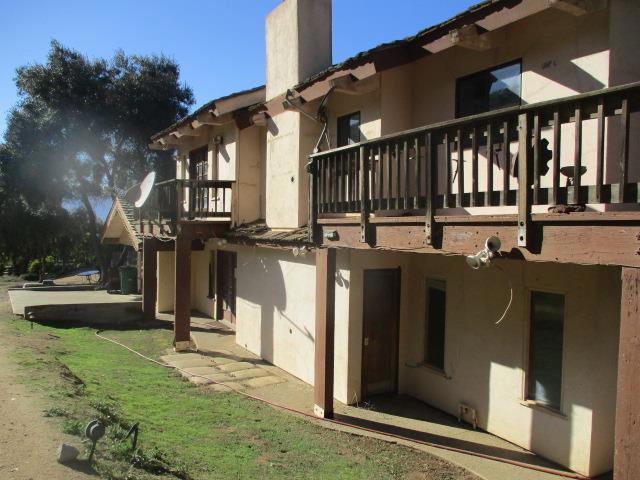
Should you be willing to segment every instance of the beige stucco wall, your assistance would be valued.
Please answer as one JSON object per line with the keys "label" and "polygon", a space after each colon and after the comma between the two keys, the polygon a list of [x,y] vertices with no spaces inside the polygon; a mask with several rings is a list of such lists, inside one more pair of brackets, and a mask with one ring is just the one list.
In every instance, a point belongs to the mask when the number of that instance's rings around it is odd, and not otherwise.
{"label": "beige stucco wall", "polygon": [[[362,294],[363,270],[370,268],[401,268],[401,288],[399,382],[400,392],[414,396],[455,416],[459,403],[465,403],[477,409],[480,427],[583,474],[596,475],[612,468],[620,292],[619,269],[518,262],[501,262],[504,273],[495,267],[480,271],[469,270],[462,257],[352,251],[350,263],[351,296],[349,324],[348,399],[358,398],[361,390]],[[528,297],[532,289],[566,294],[563,373],[562,415],[524,405],[529,310]],[[447,315],[445,349],[445,375],[420,365],[424,357],[425,313],[425,282],[428,277],[447,281]],[[494,325],[506,307],[509,297],[508,276],[513,286],[513,304],[501,325]]]}
{"label": "beige stucco wall", "polygon": [[272,228],[295,228],[306,224],[308,219],[308,175],[304,168],[308,160],[307,155],[312,151],[321,131],[321,125],[295,111],[286,111],[269,120],[267,130],[266,189],[266,222]]}
{"label": "beige stucco wall", "polygon": [[213,298],[208,298],[209,290],[209,272],[211,257],[211,251],[205,248],[205,250],[191,252],[191,306],[192,310],[196,310],[208,316],[213,317],[214,307]]}
{"label": "beige stucco wall", "polygon": [[174,310],[175,278],[175,256],[173,251],[158,251],[157,272],[157,312],[171,312]]}
{"label": "beige stucco wall", "polygon": [[239,131],[237,174],[237,183],[235,187],[234,204],[235,222],[240,225],[260,218],[263,209],[264,197],[262,187],[262,171],[264,163],[264,148],[266,131],[263,127],[253,126]]}

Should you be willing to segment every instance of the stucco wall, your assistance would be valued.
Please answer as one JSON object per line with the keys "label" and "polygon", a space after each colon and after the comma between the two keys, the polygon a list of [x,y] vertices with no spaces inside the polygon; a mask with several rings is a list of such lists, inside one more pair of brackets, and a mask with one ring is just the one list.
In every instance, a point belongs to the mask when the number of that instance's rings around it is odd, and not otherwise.
{"label": "stucco wall", "polygon": [[235,220],[237,224],[243,224],[261,218],[261,211],[263,210],[264,196],[262,188],[262,171],[264,163],[264,146],[266,132],[264,128],[253,126],[239,131],[237,177],[234,202],[235,214]]}
{"label": "stucco wall", "polygon": [[157,273],[157,312],[171,312],[174,310],[175,278],[175,257],[173,251],[163,251],[158,252]]}
{"label": "stucco wall", "polygon": [[213,317],[213,306],[214,308],[213,298],[208,298],[209,290],[209,272],[211,257],[211,251],[207,249],[200,251],[192,251],[191,256],[191,306],[192,310],[196,310],[208,316]]}
{"label": "stucco wall", "polygon": [[[315,294],[315,255],[309,252],[306,257],[294,257],[290,250],[242,247],[224,247],[237,251],[238,257],[237,279],[236,342],[256,354],[310,384],[314,383]],[[348,401],[346,388],[347,364],[349,356],[347,340],[348,330],[348,311],[350,284],[348,268],[348,252],[339,253],[336,283],[336,305],[335,358],[336,370],[334,382],[336,398],[344,402]]]}
{"label": "stucco wall", "polygon": [[[355,251],[351,253],[351,295],[348,382],[349,398],[359,396],[362,348],[362,298],[363,268],[401,268],[401,308],[399,374],[400,392],[409,394],[451,414],[456,414],[459,403],[468,404],[477,409],[480,427],[581,473],[591,475],[605,472],[612,467],[620,293],[619,269],[518,262],[501,262],[504,273],[495,267],[475,272],[467,267],[462,257]],[[529,290],[551,291],[566,294],[563,372],[562,415],[525,404],[525,372],[528,353]],[[447,281],[447,300],[445,354],[445,375],[419,364],[424,360],[425,316],[425,282],[428,277]],[[513,286],[513,304],[501,325],[494,325],[506,307],[509,297],[508,276]]]}

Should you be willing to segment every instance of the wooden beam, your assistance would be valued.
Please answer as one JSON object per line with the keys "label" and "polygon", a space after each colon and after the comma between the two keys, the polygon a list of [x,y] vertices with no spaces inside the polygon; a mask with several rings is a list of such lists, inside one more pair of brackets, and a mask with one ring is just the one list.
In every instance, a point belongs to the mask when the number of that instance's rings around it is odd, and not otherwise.
{"label": "wooden beam", "polygon": [[171,135],[179,139],[180,138],[185,136],[192,137],[196,137],[202,135],[202,133],[200,132],[195,131],[191,126],[192,125],[186,125],[186,126],[178,128],[178,129],[172,132],[171,131]]}
{"label": "wooden beam", "polygon": [[208,125],[215,126],[221,126],[232,122],[234,117],[230,114],[220,116],[216,116],[213,111],[209,110],[210,111],[199,114],[196,118],[192,123],[198,122],[197,123],[202,126]]}
{"label": "wooden beam", "polygon": [[549,6],[575,16],[579,16],[604,8],[606,5],[606,1],[602,0],[548,0]]}
{"label": "wooden beam", "polygon": [[635,268],[623,268],[621,277],[621,304],[619,350],[617,384],[615,433],[614,468],[614,480],[629,480],[636,479],[640,470],[640,404],[637,397],[637,393],[640,389],[640,375],[638,375],[638,365],[640,365],[640,270]]}
{"label": "wooden beam", "polygon": [[175,343],[175,351],[181,351],[189,350],[191,345],[190,340],[191,289],[191,251],[192,239],[190,235],[186,233],[182,233],[177,236],[175,243],[176,248],[175,257],[175,288],[174,311],[175,321],[174,325]]}
{"label": "wooden beam", "polygon": [[[447,255],[465,255],[472,254],[483,248],[487,238],[495,234],[502,239],[502,251],[511,253],[510,258],[536,261],[580,264],[640,267],[640,226],[637,222],[629,223],[604,222],[586,225],[557,221],[546,223],[540,222],[536,230],[540,230],[541,245],[536,249],[519,248],[517,244],[517,235],[518,226],[508,219],[498,224],[474,224],[472,228],[468,223],[442,225],[442,243],[440,248],[436,249],[426,244],[424,232],[424,218],[412,224],[370,224],[371,236],[376,241],[370,244],[360,242],[360,225],[319,225],[320,229],[319,235],[325,245],[342,248],[371,249],[410,250],[416,253],[441,253]],[[323,235],[329,232],[337,232],[337,240],[326,240]],[[504,224],[508,220],[511,225]]]}
{"label": "wooden beam", "polygon": [[485,30],[475,24],[472,24],[450,31],[450,40],[453,45],[477,51],[485,51],[494,48],[494,45],[491,38]]}
{"label": "wooden beam", "polygon": [[314,413],[321,418],[333,418],[334,351],[335,307],[335,289],[336,249],[316,249],[316,287],[315,348],[314,405]]}
{"label": "wooden beam", "polygon": [[156,317],[157,285],[157,264],[158,240],[154,238],[144,238],[143,243],[143,319],[146,321],[154,321]]}

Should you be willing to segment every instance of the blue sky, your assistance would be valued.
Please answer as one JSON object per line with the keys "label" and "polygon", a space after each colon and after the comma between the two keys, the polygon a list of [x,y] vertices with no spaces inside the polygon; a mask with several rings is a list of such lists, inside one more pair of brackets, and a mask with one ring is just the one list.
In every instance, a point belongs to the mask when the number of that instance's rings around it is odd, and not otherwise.
{"label": "blue sky", "polygon": [[[116,49],[122,49],[129,54],[147,54],[162,53],[176,60],[180,66],[182,80],[193,89],[197,106],[211,99],[264,83],[264,18],[281,0],[195,0],[178,2],[165,0],[115,0],[101,1],[57,0],[34,0],[19,2],[8,0],[0,0],[0,85],[0,135],[4,134],[7,114],[18,98],[13,79],[17,67],[44,61],[52,38],[90,57],[110,57]],[[378,44],[407,36],[450,17],[474,4],[479,0],[333,0],[333,61],[338,62]]]}

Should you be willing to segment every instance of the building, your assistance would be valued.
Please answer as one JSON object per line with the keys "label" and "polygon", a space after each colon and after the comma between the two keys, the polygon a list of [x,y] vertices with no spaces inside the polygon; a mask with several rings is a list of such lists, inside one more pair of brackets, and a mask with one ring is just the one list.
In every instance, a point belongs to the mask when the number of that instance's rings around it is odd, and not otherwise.
{"label": "building", "polygon": [[[266,18],[266,86],[216,99],[153,137],[151,147],[177,149],[176,179],[159,185],[137,216],[143,236],[144,308],[147,319],[159,311],[175,311],[175,349],[189,349],[189,314],[194,308],[234,327],[238,344],[315,386],[317,415],[331,417],[333,397],[348,404],[384,392],[403,392],[455,416],[461,403],[475,409],[479,427],[587,476],[614,470],[616,479],[631,478],[640,470],[640,406],[633,393],[640,385],[639,251],[640,241],[638,123],[640,104],[640,38],[635,32],[640,6],[632,0],[489,0],[406,39],[376,47],[336,65],[331,62],[331,0],[285,0]],[[492,235],[500,238],[501,246],[488,268],[470,269],[464,257],[481,252]],[[106,225],[105,240],[128,238],[126,220],[115,214],[121,227]]]}

